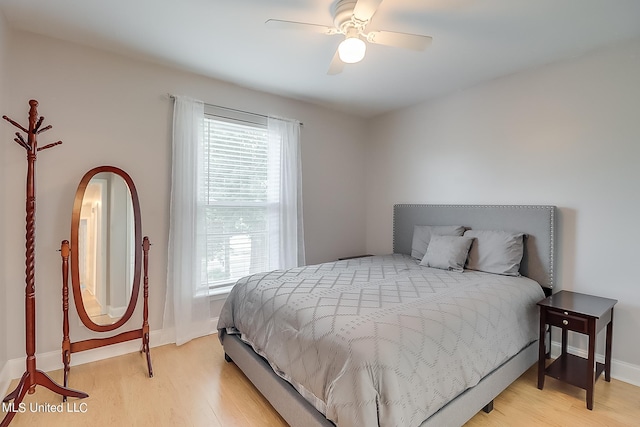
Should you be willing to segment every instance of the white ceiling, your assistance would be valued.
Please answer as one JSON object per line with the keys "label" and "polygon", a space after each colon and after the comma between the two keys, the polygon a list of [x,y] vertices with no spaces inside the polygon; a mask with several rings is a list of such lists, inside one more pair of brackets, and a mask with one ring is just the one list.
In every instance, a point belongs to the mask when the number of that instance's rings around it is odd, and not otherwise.
{"label": "white ceiling", "polygon": [[332,12],[335,0],[0,0],[0,9],[11,27],[166,64],[247,87],[312,102],[366,117],[411,105],[491,79],[527,68],[578,55],[595,48],[640,36],[640,0],[384,0],[367,28],[431,35],[433,45],[423,53],[369,44],[365,59],[360,63],[346,66],[342,74],[330,76],[326,73],[341,36],[268,29],[263,23],[270,18],[333,25]]}

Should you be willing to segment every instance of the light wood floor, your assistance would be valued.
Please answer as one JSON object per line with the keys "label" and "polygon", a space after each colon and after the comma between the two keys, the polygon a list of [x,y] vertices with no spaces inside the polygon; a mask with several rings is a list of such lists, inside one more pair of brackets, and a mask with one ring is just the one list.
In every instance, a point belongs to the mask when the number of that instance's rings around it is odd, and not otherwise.
{"label": "light wood floor", "polygon": [[[249,427],[254,426],[287,427],[285,422],[233,364],[224,362],[222,349],[215,335],[195,340],[181,347],[170,345],[151,349],[155,378],[149,379],[146,372],[146,363],[142,355],[135,353],[71,368],[70,386],[88,393],[91,397],[81,400],[69,399],[70,408],[63,407],[64,413],[30,412],[29,404],[59,405],[62,398],[41,387],[25,399],[26,412],[17,414],[10,427],[27,426],[99,426],[199,426]],[[640,417],[640,388],[615,380],[609,384],[601,379],[596,384],[594,410],[587,410],[585,404],[585,392],[547,377],[544,391],[536,388],[536,370],[534,366],[498,397],[490,414],[478,413],[466,426],[636,426]],[[62,381],[62,370],[49,373],[55,381]],[[18,383],[13,380],[10,390]],[[72,409],[85,412],[67,412]]]}

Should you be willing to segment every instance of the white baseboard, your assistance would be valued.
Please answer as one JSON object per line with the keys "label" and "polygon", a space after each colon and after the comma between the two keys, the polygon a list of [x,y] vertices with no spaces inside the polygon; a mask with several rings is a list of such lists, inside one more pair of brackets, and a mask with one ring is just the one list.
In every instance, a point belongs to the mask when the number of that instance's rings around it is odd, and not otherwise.
{"label": "white baseboard", "polygon": [[8,362],[4,364],[4,365],[0,371],[0,392],[4,398],[5,394],[6,395],[5,391],[7,390],[10,384],[11,380],[8,374]]}
{"label": "white baseboard", "polygon": [[[141,340],[134,340],[103,347],[89,350],[73,354],[71,358],[71,366],[75,366],[122,355],[139,351],[141,347]],[[25,357],[8,360],[0,372],[0,391],[6,390],[13,379],[20,378],[25,370]],[[45,372],[57,370],[63,368],[61,350],[37,354],[37,368]],[[175,342],[175,335],[172,329],[168,330],[156,330],[150,332],[150,347],[157,347]]]}
{"label": "white baseboard", "polygon": [[[135,352],[140,351],[141,345],[141,340],[134,340],[72,354],[71,366],[75,366]],[[12,380],[20,378],[25,370],[25,357],[8,360],[0,371],[0,392],[7,390]],[[37,368],[42,371],[46,372],[63,369],[61,350],[37,354]],[[175,343],[175,332],[173,328],[150,331],[150,347],[152,348]],[[219,318],[216,317],[211,320],[213,326],[212,333],[217,333],[215,326]]]}
{"label": "white baseboard", "polygon": [[[612,358],[611,365],[611,377],[616,379],[636,386],[640,386],[640,366],[631,364]],[[561,342],[552,341],[551,356],[554,358],[558,357],[561,353]],[[576,347],[568,346],[567,349],[570,353],[587,358],[587,351]],[[600,363],[604,363],[604,354],[596,354],[596,361]]]}

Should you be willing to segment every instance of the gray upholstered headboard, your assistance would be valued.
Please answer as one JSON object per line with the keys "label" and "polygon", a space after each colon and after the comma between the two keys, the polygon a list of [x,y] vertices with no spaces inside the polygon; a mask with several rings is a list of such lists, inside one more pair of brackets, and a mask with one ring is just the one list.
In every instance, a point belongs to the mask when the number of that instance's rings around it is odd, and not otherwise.
{"label": "gray upholstered headboard", "polygon": [[414,225],[460,225],[473,229],[489,229],[522,232],[526,234],[524,254],[520,269],[522,275],[537,281],[543,287],[552,288],[554,284],[554,274],[555,224],[556,206],[520,205],[433,205],[399,204],[394,206],[393,229],[393,247],[394,253],[410,254],[412,243]]}

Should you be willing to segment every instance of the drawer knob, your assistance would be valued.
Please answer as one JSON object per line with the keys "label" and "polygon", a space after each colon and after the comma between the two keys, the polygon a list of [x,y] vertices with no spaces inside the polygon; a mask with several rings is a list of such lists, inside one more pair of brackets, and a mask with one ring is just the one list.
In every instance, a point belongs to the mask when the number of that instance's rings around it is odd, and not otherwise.
{"label": "drawer knob", "polygon": [[568,315],[568,312],[566,311],[563,312],[565,313],[563,314]]}
{"label": "drawer knob", "polygon": [[565,319],[562,321],[563,325],[566,325],[564,326],[568,325],[569,321],[568,323],[568,320]]}

